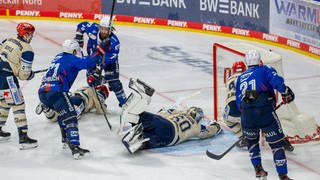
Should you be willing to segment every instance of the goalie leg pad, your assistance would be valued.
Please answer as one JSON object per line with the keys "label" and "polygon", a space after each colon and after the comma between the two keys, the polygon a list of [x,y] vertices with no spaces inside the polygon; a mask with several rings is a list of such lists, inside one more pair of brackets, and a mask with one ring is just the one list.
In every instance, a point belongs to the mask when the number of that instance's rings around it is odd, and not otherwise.
{"label": "goalie leg pad", "polygon": [[130,78],[129,87],[130,88],[134,90],[135,91],[137,91],[145,94],[151,97],[153,94],[155,90],[152,87],[148,85],[144,82],[139,79]]}
{"label": "goalie leg pad", "polygon": [[135,152],[143,147],[144,143],[150,140],[149,138],[143,138],[143,127],[141,123],[134,126],[126,133],[122,139],[122,142],[127,149],[131,154],[135,153]]}
{"label": "goalie leg pad", "polygon": [[143,112],[150,103],[151,101],[151,97],[154,93],[154,89],[143,82],[139,80],[131,78],[129,84],[129,89],[130,87],[133,91],[129,96],[126,102],[127,103],[123,105],[123,110],[120,118],[121,122],[121,129],[125,123],[128,122],[136,124],[139,122],[139,114]]}

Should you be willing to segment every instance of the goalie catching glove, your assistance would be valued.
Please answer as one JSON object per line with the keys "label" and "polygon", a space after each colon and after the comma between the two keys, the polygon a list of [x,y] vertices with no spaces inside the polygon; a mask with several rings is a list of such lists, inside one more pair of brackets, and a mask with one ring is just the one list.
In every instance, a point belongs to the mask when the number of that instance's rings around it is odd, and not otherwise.
{"label": "goalie catching glove", "polygon": [[282,96],[283,103],[286,104],[292,102],[295,98],[295,96],[292,90],[287,86],[286,85],[286,89],[285,92],[281,94]]}

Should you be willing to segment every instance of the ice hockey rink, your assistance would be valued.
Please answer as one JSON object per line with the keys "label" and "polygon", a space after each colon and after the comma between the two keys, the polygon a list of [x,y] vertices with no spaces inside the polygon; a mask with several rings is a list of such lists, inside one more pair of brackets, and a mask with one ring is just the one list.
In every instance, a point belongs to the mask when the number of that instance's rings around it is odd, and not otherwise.
{"label": "ice hockey rink", "polygon": [[[81,145],[91,151],[90,155],[80,160],[73,160],[69,149],[61,149],[60,132],[57,124],[47,121],[44,115],[36,115],[34,110],[39,101],[37,94],[42,74],[38,74],[32,81],[20,81],[26,102],[26,109],[29,126],[29,135],[39,140],[39,147],[31,150],[18,150],[18,136],[11,112],[4,130],[12,132],[11,139],[7,142],[0,142],[0,180],[7,180],[29,179],[38,180],[64,180],[68,179],[87,180],[91,179],[100,180],[123,180],[127,179],[154,180],[174,179],[179,180],[245,180],[256,179],[254,171],[249,160],[249,152],[235,148],[221,160],[215,160],[208,158],[205,154],[206,149],[219,154],[229,147],[237,139],[227,129],[221,134],[206,140],[192,140],[176,146],[139,152],[131,156],[122,145],[121,139],[117,132],[119,125],[119,117],[121,110],[118,105],[115,95],[111,92],[106,102],[108,109],[107,117],[113,126],[113,131],[109,130],[103,116],[92,113],[84,115],[79,122]],[[244,40],[230,38],[230,37],[163,29],[122,25],[116,25],[118,36],[121,42],[120,58],[119,56],[121,78],[127,95],[131,94],[128,87],[129,77],[137,77],[154,87],[156,92],[147,111],[155,112],[162,107],[169,107],[181,100],[180,108],[185,108],[192,105],[203,107],[207,119],[212,119],[213,115],[212,88],[212,44],[216,42],[244,42]],[[279,47],[249,41],[254,45],[275,51],[283,57],[283,65],[286,82],[296,94],[296,103],[300,110],[311,114],[320,122],[320,61]],[[36,28],[36,34],[31,44],[35,53],[34,70],[47,68],[54,56],[61,51],[60,45],[65,39],[74,37],[77,22],[70,22],[35,20],[29,20]],[[294,152],[287,152],[289,176],[294,179],[320,179],[320,142],[307,143],[309,144],[294,145]],[[271,149],[265,145],[262,149],[263,166],[269,173],[268,179],[278,179],[273,163]],[[0,19],[0,40],[16,35],[15,27],[20,20]],[[72,90],[87,85],[83,71],[73,86]]]}

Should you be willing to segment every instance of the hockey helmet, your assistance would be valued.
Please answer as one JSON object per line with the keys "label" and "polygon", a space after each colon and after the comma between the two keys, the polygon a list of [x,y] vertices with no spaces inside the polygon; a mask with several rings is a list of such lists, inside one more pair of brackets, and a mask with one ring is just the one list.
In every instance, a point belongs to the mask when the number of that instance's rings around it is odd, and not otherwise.
{"label": "hockey helmet", "polygon": [[233,74],[238,73],[244,72],[246,70],[246,66],[244,62],[242,61],[238,61],[234,63],[233,62],[232,68],[232,72]]}
{"label": "hockey helmet", "polygon": [[31,24],[26,22],[22,22],[18,24],[16,28],[17,30],[18,36],[19,36],[25,40],[26,42],[30,43],[31,39],[32,39],[34,31],[35,31],[35,27]]}
{"label": "hockey helmet", "polygon": [[197,107],[193,106],[194,107],[190,107],[187,111],[186,113],[189,117],[190,116],[198,123],[204,118],[204,114],[202,108]]}
{"label": "hockey helmet", "polygon": [[110,24],[110,17],[108,16],[103,16],[100,21],[100,27],[104,27],[109,28],[113,26],[113,17]]}
{"label": "hockey helmet", "polygon": [[246,53],[245,58],[246,65],[249,67],[252,66],[260,65],[261,59],[261,58],[260,54],[258,50],[252,49],[254,50],[250,50]]}
{"label": "hockey helmet", "polygon": [[63,52],[75,55],[80,51],[80,47],[78,42],[75,40],[71,39],[67,39],[63,42],[62,46]]}

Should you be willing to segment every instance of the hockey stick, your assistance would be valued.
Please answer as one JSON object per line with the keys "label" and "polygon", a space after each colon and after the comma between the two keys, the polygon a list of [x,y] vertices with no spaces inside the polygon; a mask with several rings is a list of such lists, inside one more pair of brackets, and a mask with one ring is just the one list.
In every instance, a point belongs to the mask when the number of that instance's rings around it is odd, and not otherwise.
{"label": "hockey stick", "polygon": [[[212,159],[219,160],[222,158],[237,145],[240,141],[244,139],[244,138],[242,135],[238,140],[231,145],[226,151],[221,154],[216,154],[212,153],[208,150],[206,151],[206,155],[210,158]],[[284,103],[285,102],[281,102],[280,104],[275,107],[275,111],[276,110],[281,107]]]}
{"label": "hockey stick", "polygon": [[92,87],[96,97],[97,97],[98,100],[101,108],[103,112],[103,114],[104,116],[108,126],[111,131],[112,129],[112,127],[106,115],[106,113],[102,103],[100,100],[96,90],[95,87]]}
{"label": "hockey stick", "polygon": [[34,71],[34,74],[41,73],[41,72],[45,72],[49,69],[45,68],[47,69],[38,70]]}
{"label": "hockey stick", "polygon": [[[104,109],[101,101],[100,101],[96,91],[95,87],[92,87],[96,97],[97,97],[101,108],[102,108],[103,114],[106,121],[108,125],[110,130],[112,130],[112,127],[106,115],[105,109]],[[111,10],[109,24],[109,31],[108,31],[109,33],[107,38],[105,39],[109,39],[110,34],[111,36],[111,32],[112,26],[111,28],[112,23],[112,19],[114,11],[116,0],[113,0],[112,8]],[[104,53],[101,64],[100,65],[101,71],[99,72],[99,76],[100,78],[101,74],[105,60],[105,55]]]}

